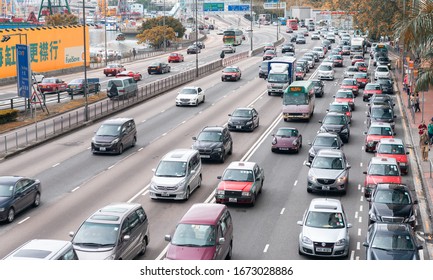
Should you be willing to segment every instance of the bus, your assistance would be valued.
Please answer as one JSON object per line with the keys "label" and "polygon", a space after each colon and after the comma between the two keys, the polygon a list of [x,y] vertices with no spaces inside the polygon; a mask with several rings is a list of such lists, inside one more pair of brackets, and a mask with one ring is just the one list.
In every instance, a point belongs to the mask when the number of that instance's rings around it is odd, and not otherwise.
{"label": "bus", "polygon": [[297,19],[288,19],[287,22],[287,27],[291,27],[290,28],[295,31],[298,30],[298,23]]}
{"label": "bus", "polygon": [[229,44],[234,46],[241,45],[243,40],[243,33],[241,30],[237,29],[232,29],[228,30],[225,30],[223,34],[223,43],[225,44]]}
{"label": "bus", "polygon": [[314,112],[315,102],[315,95],[314,84],[310,79],[306,81],[294,81],[285,91],[283,95],[283,104],[282,109],[283,117],[284,121],[295,120],[309,120],[312,116]]}

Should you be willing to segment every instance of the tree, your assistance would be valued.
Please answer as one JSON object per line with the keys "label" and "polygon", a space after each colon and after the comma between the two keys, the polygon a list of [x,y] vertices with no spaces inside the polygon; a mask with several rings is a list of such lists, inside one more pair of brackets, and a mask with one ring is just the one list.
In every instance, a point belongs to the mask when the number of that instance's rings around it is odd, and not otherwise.
{"label": "tree", "polygon": [[155,48],[161,48],[163,45],[164,39],[168,41],[175,41],[176,39],[175,31],[171,27],[165,26],[156,26],[150,29],[146,29],[143,33],[139,34],[136,36],[138,40],[136,44],[148,43],[154,47]]}
{"label": "tree", "polygon": [[79,20],[77,16],[70,14],[52,14],[54,15],[49,15],[45,17],[46,25],[49,26],[60,26],[73,25],[77,25],[79,22]]}
{"label": "tree", "polygon": [[[184,26],[183,26],[181,22],[173,17],[170,17],[166,16],[165,19],[165,26],[170,27],[174,32],[176,37],[179,38],[183,38],[184,35],[186,30]],[[164,22],[163,16],[159,17],[148,19],[144,22],[143,22],[141,30],[144,31],[151,29],[158,26],[162,26]]]}

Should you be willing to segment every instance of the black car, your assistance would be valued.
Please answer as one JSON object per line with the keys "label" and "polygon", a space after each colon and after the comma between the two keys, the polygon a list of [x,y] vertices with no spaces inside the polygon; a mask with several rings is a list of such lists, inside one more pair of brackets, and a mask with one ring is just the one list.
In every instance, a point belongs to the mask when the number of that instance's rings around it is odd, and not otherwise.
{"label": "black car", "polygon": [[205,44],[203,42],[200,41],[194,42],[193,46],[194,44],[194,46],[198,46],[200,49],[204,49],[205,48]]}
{"label": "black car", "polygon": [[350,134],[350,121],[349,117],[344,114],[340,113],[330,112],[325,115],[324,119],[319,121],[322,125],[319,130],[319,132],[328,132],[335,133],[339,135],[343,142],[347,143],[349,142]]}
{"label": "black car", "polygon": [[148,66],[148,74],[150,75],[156,73],[156,74],[160,74],[167,73],[171,71],[171,67],[169,64],[162,62],[155,62]]}
{"label": "black car", "polygon": [[379,56],[376,60],[376,65],[381,66],[388,66],[388,67],[391,71],[391,60],[386,56]]}
{"label": "black car", "polygon": [[375,105],[386,104],[390,106],[390,107],[394,107],[395,105],[395,104],[393,100],[390,96],[382,94],[374,94],[369,98],[369,102],[368,105],[370,106]]}
{"label": "black car", "polygon": [[419,260],[420,258],[418,250],[424,249],[422,245],[418,245],[415,236],[414,231],[409,224],[395,223],[386,223],[379,222],[369,225],[366,241],[362,243],[366,250],[366,260]]}
{"label": "black car", "polygon": [[311,147],[309,150],[308,162],[310,162],[311,163],[314,158],[319,151],[323,149],[340,149],[342,148],[344,144],[340,137],[335,133],[332,133],[324,132],[322,133],[318,133],[315,137],[312,143],[308,143]]}
{"label": "black car", "polygon": [[285,44],[281,46],[282,50],[282,53],[291,52],[295,53],[295,46],[292,44]]}
{"label": "black car", "polygon": [[419,204],[417,200],[412,198],[411,191],[406,185],[400,184],[389,184],[379,183],[373,190],[371,197],[367,198],[369,202],[369,223],[378,222],[401,223],[408,223],[414,228],[416,220],[415,211],[415,204]]}
{"label": "black car", "polygon": [[296,67],[302,67],[304,69],[305,73],[311,72],[310,71],[310,67],[309,69],[308,61],[306,59],[302,58],[298,59],[297,59],[296,63]]}
{"label": "black car", "polygon": [[325,85],[323,81],[316,79],[311,79],[312,83],[313,82],[315,94],[316,97],[323,97],[324,93],[324,85]]}
{"label": "black car", "polygon": [[228,129],[231,131],[235,130],[246,131],[254,131],[255,128],[259,126],[259,116],[257,111],[253,108],[246,107],[244,108],[236,108],[232,114],[229,114],[230,117],[228,121]]}
{"label": "black car", "polygon": [[293,36],[290,38],[290,42],[294,43],[295,41],[296,43],[296,39],[297,37],[296,36]]}
{"label": "black car", "polygon": [[40,205],[41,193],[41,184],[39,180],[20,176],[0,176],[0,222],[5,220],[9,223],[13,222],[15,218],[15,215],[24,210],[30,206],[36,207]]}
{"label": "black car", "polygon": [[367,127],[371,127],[370,126],[372,122],[376,122],[389,123],[394,130],[395,124],[395,120],[396,116],[394,113],[393,107],[391,107],[387,105],[370,105],[367,114]]}
{"label": "black car", "polygon": [[391,79],[387,78],[380,78],[375,82],[380,85],[382,89],[382,93],[389,94],[394,94],[393,81]]}
{"label": "black car", "polygon": [[135,146],[137,139],[137,134],[136,127],[134,119],[130,118],[116,118],[104,121],[96,132],[91,142],[91,150],[93,154],[100,153],[118,154],[122,154],[126,148]]}
{"label": "black car", "polygon": [[331,45],[332,45],[331,41],[330,41],[326,39],[322,41],[321,46],[324,47],[325,47],[329,50],[331,49]]}
{"label": "black car", "polygon": [[201,52],[200,48],[198,46],[194,45],[190,45],[187,49],[187,54],[197,54]]}
{"label": "black car", "polygon": [[262,78],[267,79],[268,75],[268,63],[267,61],[263,61],[259,67],[259,78]]}
{"label": "black car", "polygon": [[207,126],[201,131],[197,137],[191,138],[195,141],[192,148],[198,150],[200,154],[201,159],[206,160],[216,160],[224,163],[226,156],[232,154],[233,144],[232,138],[230,133],[228,129],[224,127],[218,126]]}

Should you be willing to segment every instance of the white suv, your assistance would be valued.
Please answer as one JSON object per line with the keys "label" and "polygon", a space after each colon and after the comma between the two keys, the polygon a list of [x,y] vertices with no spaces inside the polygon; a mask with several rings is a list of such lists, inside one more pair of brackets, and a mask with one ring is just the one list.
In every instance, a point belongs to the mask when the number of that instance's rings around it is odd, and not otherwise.
{"label": "white suv", "polygon": [[298,225],[302,226],[302,230],[299,236],[299,254],[324,257],[346,257],[349,253],[349,247],[350,241],[348,229],[352,227],[352,224],[348,223],[343,207],[340,201],[336,199],[321,198],[317,198],[312,200],[309,207],[305,212],[302,220],[297,222]]}
{"label": "white suv", "polygon": [[330,62],[322,62],[318,69],[318,78],[321,80],[327,79],[330,80],[334,80],[334,76],[335,72],[333,66],[334,65]]}
{"label": "white suv", "polygon": [[391,78],[389,68],[386,66],[377,66],[374,73],[374,79],[376,80],[382,78]]}

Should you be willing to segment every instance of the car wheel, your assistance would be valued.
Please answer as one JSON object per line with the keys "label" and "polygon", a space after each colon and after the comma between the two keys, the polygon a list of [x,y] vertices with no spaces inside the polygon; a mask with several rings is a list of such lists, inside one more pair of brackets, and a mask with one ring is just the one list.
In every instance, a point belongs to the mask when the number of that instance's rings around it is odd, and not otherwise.
{"label": "car wheel", "polygon": [[187,187],[185,195],[185,199],[183,200],[187,201],[189,199],[190,195],[190,189],[191,188]]}
{"label": "car wheel", "polygon": [[200,188],[201,186],[202,181],[202,177],[200,174],[199,179],[199,181],[197,185],[197,188]]}
{"label": "car wheel", "polygon": [[223,78],[221,78],[222,82],[224,82],[226,80]]}
{"label": "car wheel", "polygon": [[131,144],[131,147],[134,147],[136,144],[137,139],[135,135]]}
{"label": "car wheel", "polygon": [[34,208],[35,207],[38,207],[40,204],[40,193],[38,193],[40,192],[36,193],[33,203]]}
{"label": "car wheel", "polygon": [[231,260],[232,258],[232,245],[233,247],[232,243],[233,244],[231,240],[229,247],[227,255],[225,259],[227,260]]}
{"label": "car wheel", "polygon": [[205,96],[203,96],[202,104],[203,103],[205,102]]}
{"label": "car wheel", "polygon": [[307,188],[307,193],[312,193],[312,190],[309,188]]}
{"label": "car wheel", "polygon": [[232,155],[233,143],[232,143],[230,147],[230,149],[228,153],[228,155]]}
{"label": "car wheel", "polygon": [[118,149],[118,153],[119,155],[123,153],[123,144],[120,144],[119,148]]}
{"label": "car wheel", "polygon": [[143,237],[141,244],[141,248],[139,252],[139,255],[144,255],[147,249],[147,241],[146,237]]}
{"label": "car wheel", "polygon": [[225,150],[223,150],[220,158],[220,163],[224,163],[226,158],[226,154]]}
{"label": "car wheel", "polygon": [[10,208],[8,212],[7,218],[7,222],[9,223],[13,222],[13,221],[15,217],[15,210],[12,208]]}
{"label": "car wheel", "polygon": [[255,206],[256,200],[256,194],[253,194],[251,202],[251,205],[252,207]]}

